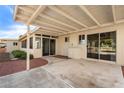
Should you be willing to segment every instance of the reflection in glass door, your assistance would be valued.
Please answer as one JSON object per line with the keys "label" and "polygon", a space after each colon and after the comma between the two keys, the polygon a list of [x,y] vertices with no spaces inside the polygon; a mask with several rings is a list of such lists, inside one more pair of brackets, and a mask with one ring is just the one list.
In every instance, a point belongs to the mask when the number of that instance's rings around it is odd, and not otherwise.
{"label": "reflection in glass door", "polygon": [[43,52],[43,56],[45,56],[49,55],[49,38],[43,38],[42,43],[43,41],[43,46],[42,50]]}
{"label": "reflection in glass door", "polygon": [[95,34],[87,35],[87,57],[90,58],[100,59],[105,60],[112,61],[116,61],[116,31],[114,31],[112,32],[101,33]]}
{"label": "reflection in glass door", "polygon": [[50,55],[55,55],[55,39],[50,39]]}
{"label": "reflection in glass door", "polygon": [[89,58],[93,58],[98,59],[99,57],[99,51],[98,53],[99,49],[98,51],[99,47],[99,43],[98,45],[99,41],[99,34],[94,34],[90,35],[87,35],[87,57]]}
{"label": "reflection in glass door", "polygon": [[115,31],[113,32],[101,33],[100,36],[100,59],[104,60],[115,61],[116,61],[116,32]]}

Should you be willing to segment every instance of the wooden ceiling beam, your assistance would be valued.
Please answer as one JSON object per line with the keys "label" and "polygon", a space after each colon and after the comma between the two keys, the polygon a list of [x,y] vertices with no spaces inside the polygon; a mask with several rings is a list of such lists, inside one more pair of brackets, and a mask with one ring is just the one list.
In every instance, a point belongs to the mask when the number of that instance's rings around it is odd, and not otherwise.
{"label": "wooden ceiling beam", "polygon": [[39,15],[44,18],[55,22],[59,24],[63,25],[72,29],[77,30],[77,28],[73,26],[63,22],[53,18],[46,15],[45,15],[41,14],[43,15]]}
{"label": "wooden ceiling beam", "polygon": [[40,29],[43,29],[55,32],[63,33],[67,33],[66,32],[55,29],[46,27],[44,26],[40,26]]}
{"label": "wooden ceiling beam", "polygon": [[60,14],[74,22],[78,24],[79,25],[83,26],[83,27],[87,28],[88,26],[79,21],[73,17],[63,11],[59,9],[54,6],[49,6],[50,9]]}
{"label": "wooden ceiling beam", "polygon": [[67,34],[65,33],[55,32],[54,30],[54,32],[50,30],[43,29],[39,29],[40,32],[41,30],[41,34],[43,32],[57,36],[60,35]]}
{"label": "wooden ceiling beam", "polygon": [[18,8],[23,11],[27,13],[32,14],[33,10],[29,8],[20,6]]}
{"label": "wooden ceiling beam", "polygon": [[70,30],[60,27],[59,27],[55,25],[49,23],[45,23],[45,22],[39,20],[35,20],[35,22],[42,26],[43,25],[48,26],[54,28],[59,29],[63,31],[68,32]]}
{"label": "wooden ceiling beam", "polygon": [[115,7],[116,6],[112,5],[112,9],[113,19],[114,23],[116,23],[116,16],[115,11]]}
{"label": "wooden ceiling beam", "polygon": [[88,10],[85,6],[82,5],[79,6],[81,9],[82,10],[95,22],[98,26],[102,26],[101,25],[96,19]]}
{"label": "wooden ceiling beam", "polygon": [[31,24],[32,21],[42,12],[43,12],[46,7],[41,5],[40,5],[32,15],[27,22],[27,24]]}
{"label": "wooden ceiling beam", "polygon": [[14,17],[13,15],[15,21],[16,19],[16,17],[18,9],[18,5],[16,5],[15,8],[14,13]]}

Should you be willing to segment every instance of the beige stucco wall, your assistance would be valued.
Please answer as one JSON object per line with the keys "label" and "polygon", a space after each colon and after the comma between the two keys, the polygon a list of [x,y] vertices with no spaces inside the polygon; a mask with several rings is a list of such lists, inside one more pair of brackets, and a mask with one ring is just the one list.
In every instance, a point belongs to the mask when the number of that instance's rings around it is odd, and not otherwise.
{"label": "beige stucco wall", "polygon": [[[42,57],[42,53],[41,49],[29,49],[31,55],[32,53],[35,59],[36,58]],[[19,49],[26,52],[28,50],[25,48],[21,48]]]}
{"label": "beige stucco wall", "polygon": [[[33,37],[33,49],[31,49],[29,50],[31,54],[33,54],[35,59],[36,58],[42,57],[42,47],[43,47],[42,42],[42,38],[43,38],[41,33],[41,36],[37,36],[34,34],[40,34],[36,32],[37,33],[33,33],[33,34],[29,36],[32,37]],[[36,43],[35,39],[36,37],[40,37],[41,39],[41,48],[39,49],[36,48]],[[28,51],[27,50],[26,48],[21,48],[21,41],[25,40],[26,38],[26,37],[20,40],[20,47],[19,45],[20,48],[19,49],[24,51]],[[58,49],[57,44],[56,42],[56,50]],[[56,40],[57,43],[57,40],[58,39],[52,38]],[[55,50],[55,54],[57,54],[57,50],[56,52]]]}
{"label": "beige stucco wall", "polygon": [[[6,43],[6,52],[12,52],[14,50],[18,50],[19,49],[19,45],[18,41],[19,40],[8,40],[4,43]],[[12,45],[14,44],[12,43],[17,42],[18,44],[17,46]]]}
{"label": "beige stucco wall", "polygon": [[[79,45],[78,42],[79,42],[78,39],[78,35],[83,34],[85,34],[87,37],[87,34],[91,34],[95,33],[104,32],[117,31],[117,49],[116,47],[117,51],[116,49],[117,60],[116,64],[124,65],[124,24],[120,24],[116,25],[105,27],[94,29],[80,32],[66,35],[62,36],[61,36],[58,38],[57,47],[59,47],[57,50],[57,54],[60,55],[68,55],[69,48],[75,48],[73,49],[77,48],[81,48],[81,49],[80,53],[77,53],[77,57],[79,55],[81,55],[81,58],[87,59],[87,52],[86,43],[82,45]],[[70,37],[70,42],[67,44],[64,39],[67,35],[68,36]],[[87,38],[86,36],[85,38]],[[74,54],[75,56],[75,53]]]}
{"label": "beige stucco wall", "polygon": [[[43,57],[42,56],[42,37],[40,36],[35,36],[35,34],[33,40],[34,44],[33,42],[34,46],[33,44],[34,50],[34,54],[35,58]],[[36,43],[35,39],[36,37],[40,37],[41,39],[41,48],[39,49],[36,48]]]}
{"label": "beige stucco wall", "polygon": [[[69,56],[71,54],[70,58],[71,57],[74,58],[78,58],[78,59],[80,58],[87,59],[87,43],[85,43],[81,45],[80,45],[78,40],[78,36],[82,34],[85,34],[85,38],[87,38],[87,34],[91,34],[104,32],[117,31],[117,49],[116,47],[117,51],[116,49],[117,60],[116,64],[124,65],[124,56],[123,58],[124,52],[124,42],[123,44],[124,36],[124,24],[119,24],[117,25],[110,26],[106,27],[103,27],[95,29],[84,31],[79,32],[71,34],[60,36],[56,39],[56,55],[62,55]],[[41,49],[36,49],[35,36],[34,34],[30,35],[34,37],[33,41],[33,45],[34,49],[30,49],[30,53],[34,55],[35,58],[42,57],[42,35],[41,38]],[[70,42],[65,42],[65,37],[70,37]],[[20,49],[26,51],[26,49],[22,49],[20,46]],[[96,61],[100,61],[102,60],[98,60]],[[84,41],[87,42],[87,41],[88,40]]]}
{"label": "beige stucco wall", "polygon": [[[33,49],[29,49],[31,55],[32,53],[34,57],[34,58],[38,58],[42,56],[42,51],[40,47],[40,49],[36,49],[36,45],[35,36],[36,38],[35,34],[31,34],[33,35],[30,35],[30,37],[33,37]],[[20,40],[20,48],[18,49],[25,51],[26,53],[27,49],[25,48],[21,48],[21,41],[25,40],[27,38],[23,38],[25,39]]]}

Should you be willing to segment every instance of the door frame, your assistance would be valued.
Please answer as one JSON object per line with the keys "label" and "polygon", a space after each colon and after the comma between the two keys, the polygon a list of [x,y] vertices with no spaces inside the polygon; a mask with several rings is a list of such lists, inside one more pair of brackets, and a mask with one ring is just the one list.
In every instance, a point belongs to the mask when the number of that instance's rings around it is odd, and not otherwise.
{"label": "door frame", "polygon": [[[50,35],[50,37],[46,37],[42,36],[42,57],[43,55],[43,38],[45,38],[49,39],[49,55],[44,55],[47,56],[55,56],[56,54],[56,38],[52,38]],[[55,41],[55,54],[53,55],[50,54],[50,39],[54,39]]]}
{"label": "door frame", "polygon": [[[86,55],[86,60],[92,61],[101,62],[112,64],[117,64],[117,30],[112,30],[114,31],[110,31],[100,32],[88,34],[86,34]],[[90,58],[87,57],[87,49],[88,51],[87,46],[87,42],[88,38],[87,40],[88,37],[87,36],[90,35],[95,34],[99,34],[99,42],[98,49],[99,47],[98,51],[100,52],[100,34],[103,33],[107,33],[108,32],[116,32],[116,53],[115,51],[116,55],[116,61],[104,60],[100,59],[100,55],[99,53],[99,58],[98,59]]]}

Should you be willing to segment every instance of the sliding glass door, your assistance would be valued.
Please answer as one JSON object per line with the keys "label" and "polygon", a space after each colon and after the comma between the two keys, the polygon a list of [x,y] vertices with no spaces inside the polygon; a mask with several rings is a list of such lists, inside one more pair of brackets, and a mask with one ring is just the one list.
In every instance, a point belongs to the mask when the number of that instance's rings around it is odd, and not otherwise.
{"label": "sliding glass door", "polygon": [[87,35],[87,58],[91,58],[105,60],[112,61],[116,61],[116,33],[114,30],[113,32],[99,33],[95,34]]}
{"label": "sliding glass door", "polygon": [[43,46],[42,50],[43,52],[43,56],[54,55],[55,55],[55,42],[56,44],[55,39],[45,38],[43,38],[42,42],[43,40]]}
{"label": "sliding glass door", "polygon": [[115,31],[113,32],[101,33],[100,36],[100,59],[104,60],[115,61],[116,61],[116,32]]}
{"label": "sliding glass door", "polygon": [[46,38],[44,38],[42,39],[43,45],[42,52],[43,50],[43,56],[45,56],[49,55],[49,43],[50,39]]}
{"label": "sliding glass door", "polygon": [[93,35],[88,35],[87,38],[87,57],[89,58],[93,58],[98,59],[99,57],[98,53],[99,55],[99,49],[98,51],[99,47],[99,43],[98,45],[99,41],[99,34],[91,34]]}
{"label": "sliding glass door", "polygon": [[56,42],[55,44],[55,39],[50,39],[50,55],[55,55],[55,46]]}

